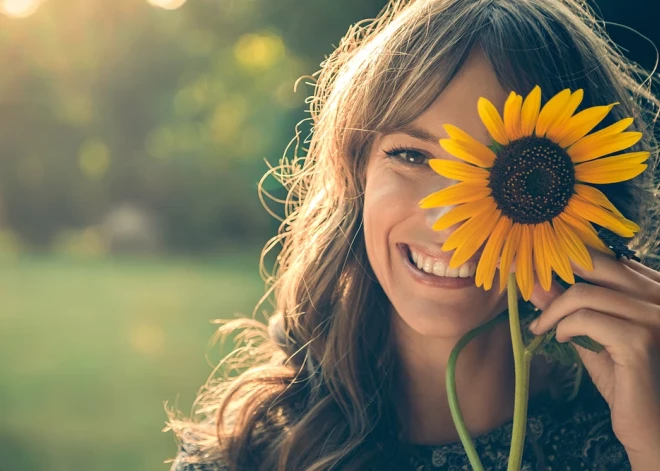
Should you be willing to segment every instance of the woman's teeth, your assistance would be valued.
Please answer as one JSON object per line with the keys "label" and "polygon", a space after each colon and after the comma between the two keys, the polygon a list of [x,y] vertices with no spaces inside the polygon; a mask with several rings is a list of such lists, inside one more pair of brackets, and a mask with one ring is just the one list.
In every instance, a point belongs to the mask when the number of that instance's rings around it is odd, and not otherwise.
{"label": "woman's teeth", "polygon": [[476,269],[477,263],[473,261],[466,262],[457,268],[450,268],[448,263],[443,261],[426,256],[415,251],[414,249],[410,248],[411,255],[414,262],[421,271],[441,277],[462,277],[462,278],[474,276]]}

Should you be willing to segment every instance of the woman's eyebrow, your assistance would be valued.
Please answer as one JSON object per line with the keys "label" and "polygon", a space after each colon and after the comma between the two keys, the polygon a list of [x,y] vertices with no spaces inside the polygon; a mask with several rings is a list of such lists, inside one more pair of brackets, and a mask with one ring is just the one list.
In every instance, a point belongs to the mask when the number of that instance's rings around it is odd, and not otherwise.
{"label": "woman's eyebrow", "polygon": [[387,134],[401,133],[406,134],[410,136],[421,140],[426,141],[437,144],[440,138],[430,133],[424,129],[419,127],[412,124],[409,124],[396,129]]}

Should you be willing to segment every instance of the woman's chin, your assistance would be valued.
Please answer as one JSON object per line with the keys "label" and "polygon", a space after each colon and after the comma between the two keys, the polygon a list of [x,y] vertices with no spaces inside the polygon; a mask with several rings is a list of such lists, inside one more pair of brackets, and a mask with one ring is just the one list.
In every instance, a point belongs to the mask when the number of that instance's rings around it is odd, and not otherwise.
{"label": "woman's chin", "polygon": [[499,309],[483,309],[484,303],[475,306],[465,302],[465,306],[444,306],[440,308],[432,309],[407,310],[395,313],[395,322],[401,325],[403,329],[412,331],[420,335],[434,337],[459,337],[496,316],[506,307],[506,303]]}

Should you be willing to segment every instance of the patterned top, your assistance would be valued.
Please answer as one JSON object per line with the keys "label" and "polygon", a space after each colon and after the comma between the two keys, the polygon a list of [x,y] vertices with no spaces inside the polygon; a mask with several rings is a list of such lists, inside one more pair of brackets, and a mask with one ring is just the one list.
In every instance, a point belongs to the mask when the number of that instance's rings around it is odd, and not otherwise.
{"label": "patterned top", "polygon": [[[560,471],[579,470],[602,471],[625,471],[631,469],[625,450],[612,431],[610,411],[607,404],[591,385],[588,387],[581,387],[578,396],[570,402],[552,400],[547,394],[542,394],[531,399],[528,408],[528,423],[521,471]],[[436,446],[403,444],[401,448],[406,455],[404,460],[410,463],[410,471],[446,471],[471,470],[467,456],[460,442]],[[510,421],[474,439],[475,447],[486,470],[506,470],[512,431],[512,422]],[[193,444],[182,443],[171,471],[229,471],[224,463],[185,464],[186,457],[199,456]]]}

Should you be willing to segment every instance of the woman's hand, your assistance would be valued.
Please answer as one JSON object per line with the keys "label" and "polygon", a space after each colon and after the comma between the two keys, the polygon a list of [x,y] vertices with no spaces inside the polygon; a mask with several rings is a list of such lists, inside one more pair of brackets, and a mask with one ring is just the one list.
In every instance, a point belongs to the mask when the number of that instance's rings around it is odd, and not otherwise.
{"label": "woman's hand", "polygon": [[660,273],[634,261],[618,260],[598,252],[591,251],[594,267],[592,272],[573,265],[574,273],[593,284],[578,283],[565,290],[555,281],[549,293],[536,284],[530,301],[543,312],[529,330],[538,335],[557,325],[556,336],[558,342],[568,342],[573,336],[586,335],[606,347],[600,354],[575,346],[594,383],[611,408],[613,431],[626,450],[634,469],[660,469]]}

